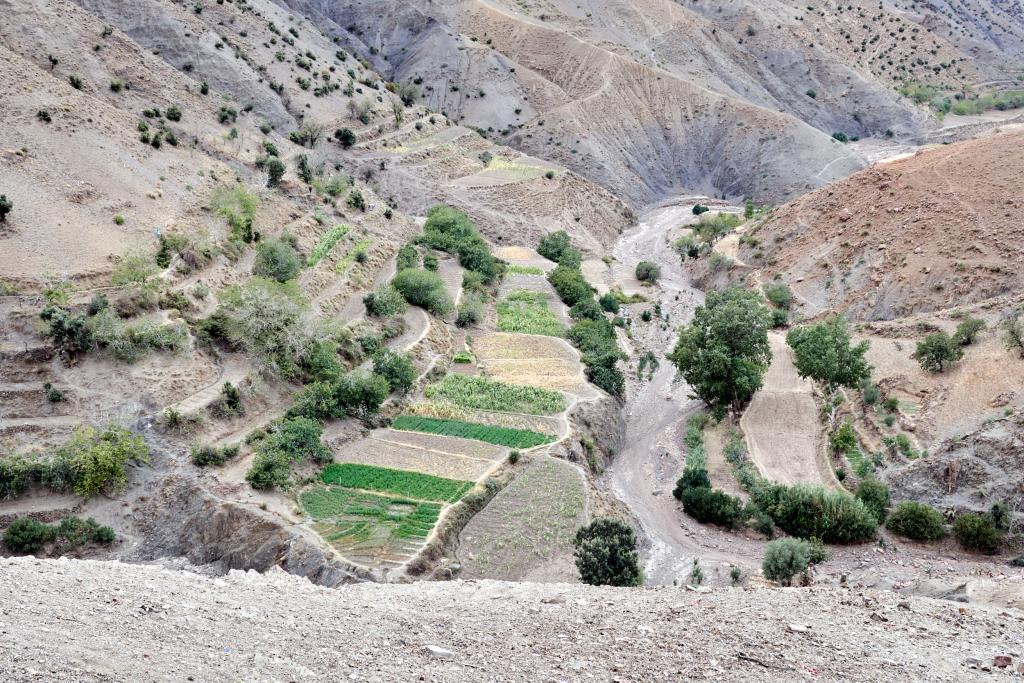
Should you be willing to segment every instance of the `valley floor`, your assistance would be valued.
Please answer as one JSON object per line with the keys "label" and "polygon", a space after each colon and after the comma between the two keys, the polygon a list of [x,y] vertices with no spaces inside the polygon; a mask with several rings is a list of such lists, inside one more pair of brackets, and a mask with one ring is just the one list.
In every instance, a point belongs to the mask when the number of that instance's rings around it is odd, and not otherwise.
{"label": "valley floor", "polygon": [[363,584],[328,590],[277,570],[266,574],[233,572],[219,579],[149,566],[87,561],[44,561],[24,558],[0,560],[4,645],[0,650],[0,678],[6,681],[221,680],[491,681],[662,680],[723,679],[733,681],[795,680],[902,681],[990,680],[992,674],[981,672],[999,655],[1012,655],[1016,667],[1021,650],[1022,616],[940,601],[841,588],[688,590],[599,588],[576,585],[463,581],[404,585]]}

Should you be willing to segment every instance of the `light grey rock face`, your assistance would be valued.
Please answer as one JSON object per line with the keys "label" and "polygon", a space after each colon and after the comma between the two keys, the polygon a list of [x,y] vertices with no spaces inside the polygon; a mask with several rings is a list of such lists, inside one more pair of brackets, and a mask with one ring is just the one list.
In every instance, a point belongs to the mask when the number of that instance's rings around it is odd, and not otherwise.
{"label": "light grey rock face", "polygon": [[5,647],[0,650],[0,677],[4,680],[292,680],[408,681],[412,671],[428,680],[614,680],[675,680],[682,675],[742,681],[799,678],[809,671],[822,680],[902,681],[977,680],[997,655],[1016,657],[1019,614],[984,610],[915,597],[907,610],[894,593],[873,593],[870,600],[848,589],[721,589],[698,594],[677,589],[622,589],[484,581],[392,585],[362,584],[329,590],[276,570],[263,574],[234,571],[219,579],[147,566],[75,560],[42,561],[24,558],[0,560],[0,589]]}

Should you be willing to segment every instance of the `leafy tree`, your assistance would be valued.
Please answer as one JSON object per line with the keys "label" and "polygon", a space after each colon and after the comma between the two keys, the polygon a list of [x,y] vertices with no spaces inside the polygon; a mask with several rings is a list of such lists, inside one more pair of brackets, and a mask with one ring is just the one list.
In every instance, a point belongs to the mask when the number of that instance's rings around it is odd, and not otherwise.
{"label": "leafy tree", "polygon": [[704,305],[697,308],[692,323],[681,329],[676,347],[669,358],[677,367],[698,398],[710,405],[731,405],[735,408],[742,406],[762,384],[763,376],[771,360],[771,351],[767,334],[772,318],[757,294],[737,288],[731,288],[722,293],[709,291]]}
{"label": "leafy tree", "polygon": [[373,293],[367,294],[363,300],[367,313],[372,316],[387,317],[404,313],[408,304],[399,292],[392,285],[388,284],[383,286]]}
{"label": "leafy tree", "polygon": [[86,317],[81,314],[74,314],[64,308],[56,306],[46,306],[40,314],[41,319],[48,324],[45,335],[51,339],[58,353],[65,358],[70,358],[90,350],[93,345],[92,333]]}
{"label": "leafy tree", "polygon": [[975,550],[990,555],[998,553],[1002,539],[1002,535],[990,515],[982,514],[966,513],[958,516],[955,520],[953,526],[953,534],[962,547],[969,550]]}
{"label": "leafy tree", "polygon": [[561,264],[549,272],[547,278],[565,304],[571,307],[582,300],[593,297],[593,291],[579,269],[566,266]]}
{"label": "leafy tree", "polygon": [[304,461],[311,460],[320,464],[328,463],[333,459],[330,451],[320,440],[323,429],[322,425],[316,420],[305,417],[289,417],[277,425],[274,431],[260,442],[259,450],[263,452],[277,451],[283,453],[292,461]]}
{"label": "leafy tree", "polygon": [[254,459],[245,477],[247,482],[255,489],[285,488],[290,480],[291,464],[287,455],[277,450],[259,452]]}
{"label": "leafy tree", "polygon": [[396,257],[396,271],[400,271],[411,268],[418,268],[420,264],[420,255],[416,248],[413,244],[407,243],[400,248]]}
{"label": "leafy tree", "polygon": [[456,320],[456,325],[460,327],[465,327],[478,324],[484,319],[485,313],[485,304],[482,298],[478,293],[470,292],[464,296],[458,307],[458,312]]}
{"label": "leafy tree", "polygon": [[1018,351],[1024,358],[1024,323],[1019,312],[1015,312],[1004,322],[1005,330],[1005,344],[1008,350],[1013,351]]}
{"label": "leafy tree", "polygon": [[265,164],[265,168],[268,174],[267,187],[270,188],[278,187],[286,171],[286,165],[278,157],[274,156],[268,158]]}
{"label": "leafy tree", "polygon": [[279,282],[285,282],[296,277],[301,269],[302,261],[297,251],[287,239],[276,238],[262,241],[257,247],[257,251],[253,271],[257,275],[275,280]]}
{"label": "leafy tree", "polygon": [[649,261],[640,261],[635,268],[635,275],[637,279],[643,282],[655,282],[660,276],[660,268],[656,263]]}
{"label": "leafy tree", "polygon": [[13,209],[14,204],[13,201],[8,199],[6,195],[0,195],[0,223],[6,222],[6,217]]}
{"label": "leafy tree", "polygon": [[399,353],[385,349],[380,352],[373,358],[373,369],[374,373],[384,378],[392,391],[400,391],[404,393],[411,389],[417,377],[417,372],[407,354]]}
{"label": "leafy tree", "polygon": [[539,242],[537,250],[540,255],[556,263],[560,261],[563,254],[567,249],[571,248],[571,242],[569,236],[563,229],[546,235]]}
{"label": "leafy tree", "polygon": [[963,347],[972,344],[975,340],[976,336],[987,327],[986,322],[980,319],[970,317],[959,323],[953,336],[954,340]]}
{"label": "leafy tree", "polygon": [[398,272],[392,281],[392,285],[399,291],[408,303],[421,307],[438,316],[443,316],[452,310],[453,306],[452,300],[444,288],[444,283],[436,273],[424,270],[409,268]]}
{"label": "leafy tree", "polygon": [[794,351],[796,368],[801,377],[810,377],[826,384],[830,391],[840,386],[856,388],[865,380],[870,379],[871,367],[863,357],[870,346],[866,340],[852,346],[846,320],[839,316],[832,316],[824,321],[808,326],[792,329],[787,335],[787,342]]}
{"label": "leafy tree", "polygon": [[786,586],[790,585],[793,577],[807,570],[810,563],[810,544],[805,540],[793,538],[785,538],[771,541],[767,544],[762,564],[762,570],[766,578]]}
{"label": "leafy tree", "polygon": [[941,512],[928,505],[914,501],[903,501],[897,505],[886,521],[886,526],[891,532],[914,540],[925,541],[936,541],[946,535],[945,520]]}
{"label": "leafy tree", "polygon": [[377,374],[353,372],[343,378],[336,390],[337,399],[347,413],[354,416],[365,417],[375,414],[390,392],[390,386],[388,380]]}
{"label": "leafy tree", "polygon": [[744,508],[743,501],[736,497],[731,496],[721,491],[705,487],[689,487],[682,491],[681,498],[685,512],[701,523],[713,523],[732,529],[743,517]]}
{"label": "leafy tree", "polygon": [[574,540],[576,566],[583,581],[591,585],[638,586],[642,581],[642,574],[639,566],[635,535],[632,528],[620,520],[608,517],[595,519],[588,525],[579,529]]}
{"label": "leafy tree", "polygon": [[944,332],[936,332],[928,335],[921,341],[917,343],[916,352],[911,356],[927,371],[935,373],[941,372],[963,357],[963,351],[958,342]]}
{"label": "leafy tree", "polygon": [[352,189],[346,200],[346,203],[350,208],[357,209],[361,211],[365,211],[367,207],[366,200],[360,190],[356,189]]}
{"label": "leafy tree", "polygon": [[620,305],[617,299],[611,292],[607,292],[599,298],[598,303],[604,311],[614,314],[618,313],[620,309]]}

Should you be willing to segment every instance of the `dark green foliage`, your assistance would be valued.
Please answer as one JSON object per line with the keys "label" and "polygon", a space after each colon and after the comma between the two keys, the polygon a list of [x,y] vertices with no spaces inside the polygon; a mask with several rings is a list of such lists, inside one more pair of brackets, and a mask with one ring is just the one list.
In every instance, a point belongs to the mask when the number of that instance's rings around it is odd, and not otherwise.
{"label": "dark green foliage", "polygon": [[443,316],[452,310],[453,304],[444,287],[444,283],[436,273],[423,270],[410,268],[398,272],[392,281],[392,285],[398,290],[409,304],[419,306],[436,315]]}
{"label": "dark green foliage", "polygon": [[862,501],[867,509],[871,512],[879,523],[884,522],[891,499],[889,489],[887,485],[873,478],[865,478],[859,484],[855,493],[856,497]]}
{"label": "dark green foliage", "polygon": [[952,338],[960,345],[965,346],[972,344],[978,334],[986,328],[986,324],[983,320],[975,318],[968,318],[959,323]]}
{"label": "dark green foliage", "polygon": [[411,389],[417,377],[417,372],[407,354],[399,353],[385,349],[376,354],[373,360],[373,373],[384,378],[392,391],[399,391],[404,393]]}
{"label": "dark green foliage", "polygon": [[301,462],[309,460],[321,464],[333,460],[330,451],[320,440],[323,427],[318,421],[305,417],[290,417],[277,424],[274,431],[267,436],[260,444],[259,448],[260,452],[271,452],[275,451],[283,453],[291,460]]}
{"label": "dark green foliage", "polygon": [[556,263],[560,262],[562,256],[565,251],[571,247],[570,239],[568,235],[563,229],[556,232],[548,234],[541,238],[537,248],[538,253],[542,256]]}
{"label": "dark green foliage", "polygon": [[614,326],[605,319],[597,320],[585,319],[575,323],[566,336],[581,352],[583,362],[586,366],[586,373],[589,381],[614,396],[621,397],[624,390],[624,376],[615,366],[617,361],[625,357],[617,345]]}
{"label": "dark green foliage", "polygon": [[65,358],[72,358],[91,349],[93,345],[92,335],[85,316],[81,314],[75,314],[64,308],[53,306],[47,306],[40,314],[41,319],[49,325],[43,334],[51,339],[58,353]]}
{"label": "dark green foliage", "polygon": [[52,403],[57,403],[65,400],[64,394],[50,383],[48,382],[43,384],[43,391],[48,401]]}
{"label": "dark green foliage", "polygon": [[656,263],[649,261],[640,261],[635,268],[635,275],[637,279],[643,282],[655,282],[660,276],[660,268]]}
{"label": "dark green foliage", "polygon": [[341,146],[345,149],[351,148],[356,142],[357,138],[354,132],[347,128],[341,128],[334,131],[334,137]]}
{"label": "dark green foliage", "polygon": [[278,187],[286,171],[286,165],[276,156],[267,157],[264,167],[268,174],[267,187],[271,188]]}
{"label": "dark green foliage", "polygon": [[963,548],[980,552],[990,555],[998,553],[1002,540],[1002,535],[990,515],[982,514],[965,513],[958,516],[953,522],[953,533],[957,541]]}
{"label": "dark green foliage", "polygon": [[352,189],[349,194],[346,200],[346,203],[348,207],[362,211],[365,211],[367,206],[365,198],[359,189]]}
{"label": "dark green foliage", "polygon": [[310,164],[308,156],[304,154],[300,154],[295,157],[295,162],[296,172],[299,178],[307,185],[312,185],[314,178],[314,174],[312,166]]}
{"label": "dark green foliage", "polygon": [[291,463],[287,455],[278,451],[259,452],[254,459],[252,464],[246,474],[246,481],[255,489],[262,489],[285,488],[290,481]]}
{"label": "dark green foliage", "polygon": [[225,382],[222,387],[221,396],[226,408],[234,414],[242,414],[244,411],[241,401],[241,396],[239,391],[231,382]]}
{"label": "dark green foliage", "polygon": [[959,343],[948,335],[942,332],[936,332],[926,336],[924,340],[917,343],[916,352],[911,356],[916,359],[924,370],[935,373],[941,372],[963,357],[963,351]]}
{"label": "dark green foliage", "polygon": [[288,411],[288,416],[302,416],[318,420],[324,420],[346,416],[365,417],[375,414],[391,390],[388,380],[376,374],[352,372],[333,381],[319,381],[309,384],[296,395],[293,405]]}
{"label": "dark green foliage", "polygon": [[42,109],[37,112],[37,118],[41,121],[48,123],[52,122],[51,116],[48,110]]}
{"label": "dark green foliage", "polygon": [[170,106],[172,107],[168,107],[165,113],[167,119],[171,121],[176,122],[180,121],[182,117],[182,113],[179,107],[175,106]]}
{"label": "dark green foliage", "polygon": [[254,274],[281,282],[285,282],[296,277],[302,266],[302,259],[289,239],[283,238],[263,240],[257,247],[256,257],[253,269]]}
{"label": "dark green foliage", "polygon": [[576,320],[581,320],[585,319],[596,320],[600,320],[604,319],[604,311],[598,303],[592,296],[581,300],[574,305],[569,310],[570,317]]}
{"label": "dark green foliage", "polygon": [[870,344],[865,340],[853,347],[845,320],[837,315],[816,324],[792,329],[787,335],[787,342],[794,351],[796,369],[801,377],[810,377],[824,383],[831,389],[841,386],[855,388],[870,378],[871,368],[864,356]]}
{"label": "dark green foliage", "polygon": [[693,214],[698,216],[710,210],[706,205],[699,204],[695,204],[692,210]]}
{"label": "dark green foliage", "polygon": [[941,512],[928,505],[912,501],[902,501],[890,514],[886,522],[886,526],[888,530],[898,535],[915,540],[931,542],[941,539],[946,534],[945,519]]}
{"label": "dark green foliage", "polygon": [[849,543],[863,541],[874,537],[878,521],[861,500],[843,491],[832,491],[819,486],[801,484],[786,486],[763,482],[753,489],[753,502],[771,516],[775,523],[789,534],[803,538],[817,538],[830,543]]}
{"label": "dark green foliage", "polygon": [[8,214],[13,210],[14,203],[4,195],[0,194],[0,223],[5,222]]}
{"label": "dark green foliage", "polygon": [[673,491],[673,495],[677,500],[682,500],[685,492],[692,488],[700,488],[711,489],[711,483],[707,470],[702,467],[687,467],[678,481]]}
{"label": "dark green foliage", "polygon": [[65,540],[73,548],[92,542],[106,545],[112,543],[116,536],[113,530],[109,527],[99,525],[94,518],[83,519],[73,516],[62,519],[56,528],[56,535]]}
{"label": "dark green foliage", "polygon": [[439,262],[437,256],[433,252],[429,252],[423,256],[423,265],[426,270],[433,271],[437,271],[439,267]]}
{"label": "dark green foliage", "polygon": [[57,539],[57,530],[49,525],[28,517],[19,517],[12,522],[5,532],[3,538],[4,543],[11,552],[29,554],[34,553],[41,549],[45,544]]}
{"label": "dark green foliage", "polygon": [[579,269],[561,264],[551,270],[547,277],[548,280],[565,304],[570,307],[585,299],[593,298],[593,290]]}
{"label": "dark green foliage", "polygon": [[786,586],[790,585],[793,577],[806,571],[810,563],[811,546],[806,540],[792,538],[786,538],[768,542],[762,564],[762,570],[766,578]]}
{"label": "dark green foliage", "polygon": [[990,507],[989,515],[997,528],[1001,531],[1009,531],[1012,520],[1012,514],[1007,504],[998,500]]}
{"label": "dark green foliage", "polygon": [[744,518],[744,506],[742,501],[721,491],[699,486],[683,489],[681,498],[685,512],[701,523],[712,523],[732,529]]}
{"label": "dark green foliage", "polygon": [[191,457],[192,461],[196,466],[203,467],[213,465],[219,466],[238,455],[240,449],[238,445],[232,445],[219,448],[208,445],[203,446],[194,446],[191,450]]}
{"label": "dark green foliage", "polygon": [[219,123],[223,124],[236,122],[237,118],[237,111],[231,107],[225,106],[221,106],[218,112],[217,118]]}
{"label": "dark green foliage", "polygon": [[419,253],[413,244],[407,243],[400,248],[396,257],[396,272],[412,268],[418,268],[420,264],[420,258]]}
{"label": "dark green foliage", "polygon": [[598,301],[599,304],[604,311],[614,314],[618,313],[620,309],[620,304],[614,295],[609,292],[601,296]]}
{"label": "dark green foliage", "polygon": [[456,325],[460,327],[465,327],[478,324],[484,319],[485,313],[485,304],[482,298],[478,293],[470,292],[463,297],[463,301],[459,304]]}
{"label": "dark green foliage", "polygon": [[669,358],[678,368],[697,396],[710,405],[731,405],[736,409],[746,402],[761,385],[763,376],[771,359],[771,352],[767,334],[770,323],[770,313],[762,304],[758,295],[738,288],[731,288],[722,293],[709,291],[704,305],[697,308],[693,322],[680,330],[678,343]]}
{"label": "dark green foliage", "polygon": [[842,424],[838,429],[834,431],[830,437],[830,443],[832,450],[838,453],[847,453],[857,448],[858,442],[856,433],[852,425],[847,419]]}
{"label": "dark green foliage", "polygon": [[786,284],[782,283],[771,283],[763,285],[763,291],[767,299],[778,309],[789,310],[792,304],[793,298],[792,292]]}
{"label": "dark green foliage", "polygon": [[478,273],[484,284],[491,284],[502,274],[502,266],[491,254],[488,246],[466,214],[450,206],[438,205],[429,210],[422,237],[423,243],[433,248],[457,255],[462,266],[468,270]]}
{"label": "dark green foliage", "polygon": [[382,317],[388,317],[403,313],[407,307],[407,303],[401,294],[392,285],[385,285],[376,292],[365,295],[363,301],[368,315]]}
{"label": "dark green foliage", "polygon": [[640,585],[643,578],[639,566],[635,535],[632,529],[622,521],[611,518],[597,518],[588,525],[579,529],[574,540],[575,549],[574,554],[576,566],[583,582],[591,585],[636,586]]}

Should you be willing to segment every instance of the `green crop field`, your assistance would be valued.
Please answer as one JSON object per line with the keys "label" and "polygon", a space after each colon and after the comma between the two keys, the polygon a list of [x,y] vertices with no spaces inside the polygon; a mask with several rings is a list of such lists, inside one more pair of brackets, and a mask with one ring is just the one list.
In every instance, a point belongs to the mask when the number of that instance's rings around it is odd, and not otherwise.
{"label": "green crop field", "polygon": [[548,389],[511,384],[482,377],[457,374],[446,375],[442,381],[427,387],[425,393],[427,398],[445,400],[465,408],[542,415],[562,412],[567,405],[563,393]]}
{"label": "green crop field", "polygon": [[307,267],[313,267],[328,254],[335,246],[349,231],[350,227],[344,224],[340,224],[333,227],[323,235],[308,257],[307,262]]}
{"label": "green crop field", "polygon": [[393,534],[401,538],[426,538],[437,521],[441,508],[440,503],[428,503],[356,491],[336,486],[318,486],[301,493],[300,500],[305,511],[317,522],[331,522],[333,528],[324,536],[327,541],[347,540],[352,541],[368,538],[373,526],[382,523],[392,523],[396,524]]}
{"label": "green crop field", "polygon": [[492,444],[514,448],[528,448],[556,441],[554,436],[526,430],[466,422],[465,421],[406,415],[400,415],[394,419],[391,425],[393,429],[428,433],[477,440]]}
{"label": "green crop field", "polygon": [[530,266],[511,264],[506,267],[506,274],[513,275],[522,275],[539,276],[544,274],[543,269],[534,266]]}
{"label": "green crop field", "polygon": [[342,274],[346,272],[355,260],[358,253],[362,251],[366,251],[372,245],[374,241],[372,237],[364,237],[355,244],[339,261],[335,267],[336,272]]}
{"label": "green crop field", "polygon": [[320,473],[321,480],[325,483],[357,489],[376,491],[424,501],[455,502],[473,486],[472,482],[454,480],[403,470],[397,470],[353,463],[336,463],[328,466]]}
{"label": "green crop field", "polygon": [[504,332],[513,332],[561,337],[565,335],[567,329],[558,320],[548,306],[548,296],[543,293],[524,290],[517,290],[498,302],[497,308],[498,316],[498,329]]}

